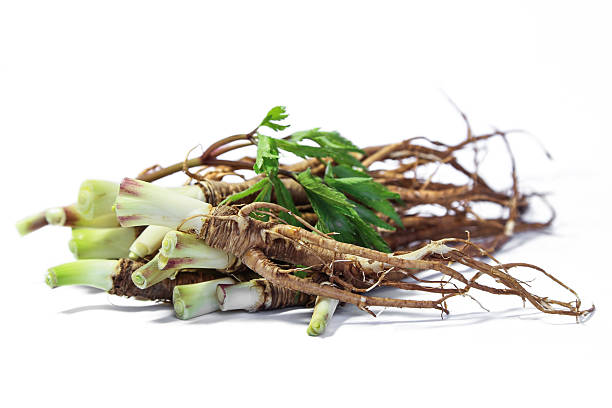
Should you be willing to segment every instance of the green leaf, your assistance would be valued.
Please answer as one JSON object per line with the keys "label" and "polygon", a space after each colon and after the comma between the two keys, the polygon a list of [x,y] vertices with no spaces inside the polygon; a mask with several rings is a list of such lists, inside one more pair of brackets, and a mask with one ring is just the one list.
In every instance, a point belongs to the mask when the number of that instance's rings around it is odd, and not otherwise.
{"label": "green leaf", "polygon": [[341,149],[348,151],[363,153],[363,151],[347,139],[343,137],[336,131],[328,132],[324,132],[317,128],[314,129],[292,133],[290,140],[298,142],[307,139],[314,141],[322,147],[337,149]]}
{"label": "green leaf", "polygon": [[340,210],[338,207],[331,204],[323,198],[315,195],[311,193],[307,193],[312,206],[318,218],[316,228],[325,233],[336,233],[333,238],[346,243],[363,244],[354,226],[350,221],[350,210]]}
{"label": "green leaf", "polygon": [[268,175],[275,174],[278,172],[279,162],[279,154],[275,139],[264,135],[258,135],[257,146],[257,157],[253,169],[258,174],[264,173]]}
{"label": "green leaf", "polygon": [[273,187],[268,178],[264,178],[262,181],[266,180],[266,185],[262,188],[260,192],[253,201],[254,202],[271,202],[271,198],[272,188]]}
{"label": "green leaf", "polygon": [[[329,185],[346,194],[351,196],[358,202],[393,219],[399,226],[403,226],[400,216],[397,213],[389,200],[392,199],[396,200],[400,199],[399,194],[391,192],[383,185],[376,182],[370,177],[356,177],[334,178],[333,175],[335,169],[328,165],[325,176],[325,182]],[[347,169],[341,169],[347,174]]]}
{"label": "green leaf", "polygon": [[281,139],[275,139],[278,148],[292,153],[300,157],[305,158],[311,157],[324,158],[328,157],[333,159],[336,163],[351,166],[364,167],[359,160],[350,154],[348,150],[327,147],[303,145],[293,141]]}
{"label": "green leaf", "polygon": [[353,204],[355,205],[355,209],[357,213],[362,219],[368,223],[383,229],[395,232],[396,228],[395,228],[378,217],[374,212],[362,205],[349,200]]}
{"label": "green leaf", "polygon": [[[299,270],[301,271],[297,271],[293,272],[293,275],[298,277],[301,278],[305,278],[308,276],[308,272],[305,270]],[[295,295],[299,297],[299,292]]]}
{"label": "green leaf", "polygon": [[373,228],[361,218],[344,194],[332,187],[325,185],[322,179],[312,175],[309,169],[297,175],[298,180],[305,190],[314,210],[318,217],[317,228],[326,233],[331,232],[339,233],[334,238],[344,242],[356,244],[386,252],[390,251],[387,245]]}
{"label": "green leaf", "polygon": [[[292,214],[300,215],[299,211],[296,208],[291,195],[285,186],[278,177],[274,174],[275,175],[270,175],[269,179],[274,188],[277,203],[282,206],[289,210]],[[301,226],[301,225],[296,218],[285,212],[280,212],[279,217],[292,225]]]}
{"label": "green leaf", "polygon": [[351,220],[360,234],[359,238],[365,247],[373,248],[379,251],[384,252],[390,252],[390,248],[387,244],[377,232],[368,224],[358,216],[355,210],[352,210],[354,214],[351,215]]}
{"label": "green leaf", "polygon": [[[273,187],[271,183],[268,178],[264,178],[266,183],[258,194],[252,202],[271,202],[271,196]],[[251,213],[251,217],[259,220],[265,222],[269,221],[269,215],[256,212]]]}
{"label": "green leaf", "polygon": [[286,114],[286,108],[283,106],[276,106],[269,111],[258,127],[264,126],[269,128],[275,131],[285,130],[290,125],[283,125],[273,122],[281,121],[287,118],[289,114]]}
{"label": "green leaf", "polygon": [[266,186],[270,185],[267,178],[263,178],[263,179],[256,183],[250,187],[240,192],[234,194],[228,197],[222,201],[219,205],[230,204],[228,203],[234,202],[241,199],[253,194],[257,192]]}
{"label": "green leaf", "polygon": [[326,169],[326,174],[330,174],[332,177],[335,176],[340,178],[355,177],[371,178],[370,175],[363,171],[354,169],[350,166],[342,165],[333,166],[333,170],[329,164]]}
{"label": "green leaf", "polygon": [[297,175],[297,179],[306,191],[308,193],[312,194],[317,197],[320,197],[331,204],[344,208],[346,207],[351,208],[353,207],[348,201],[345,195],[338,191],[324,184],[321,178],[312,175],[310,169],[307,169]]}

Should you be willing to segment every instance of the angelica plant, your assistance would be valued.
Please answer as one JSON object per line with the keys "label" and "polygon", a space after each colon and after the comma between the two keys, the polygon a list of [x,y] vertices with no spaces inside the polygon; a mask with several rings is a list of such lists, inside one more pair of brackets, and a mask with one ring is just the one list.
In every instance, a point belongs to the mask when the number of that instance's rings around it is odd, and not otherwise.
{"label": "angelica plant", "polygon": [[[479,173],[469,170],[461,164],[455,153],[494,137],[507,138],[501,131],[475,136],[469,128],[467,140],[453,146],[434,141],[418,144],[413,138],[388,145],[359,148],[337,132],[316,128],[276,137],[276,133],[288,130],[286,110],[279,106],[272,109],[252,131],[218,140],[200,155],[164,168],[153,167],[134,178],[124,178],[121,184],[91,179],[82,184],[76,204],[47,210],[19,221],[16,227],[22,236],[47,224],[75,227],[70,245],[77,258],[122,258],[118,259],[85,259],[49,269],[46,281],[50,286],[87,285],[119,295],[173,302],[176,315],[183,320],[220,310],[258,311],[286,307],[315,307],[307,333],[313,336],[323,334],[339,304],[351,304],[373,315],[372,307],[427,308],[449,313],[449,299],[477,291],[517,297],[544,313],[582,317],[594,310],[583,308],[576,292],[537,266],[522,263],[502,264],[490,255],[519,232],[544,228],[552,222],[531,222],[521,218],[529,204],[529,197],[520,192],[513,160],[511,191],[494,191]],[[569,291],[575,300],[558,300],[535,292],[510,272],[517,267],[532,269]],[[435,180],[435,171],[424,178],[416,176],[430,165],[449,168],[468,179],[463,185]],[[166,189],[150,183],[180,170],[190,178],[187,186]],[[381,287],[420,292],[425,299],[376,296],[375,291]],[[497,218],[481,217],[471,204],[478,202],[495,203],[505,214]],[[237,160],[221,160],[222,154],[251,146],[256,148],[256,157]],[[256,176],[238,183],[223,182],[224,176],[251,169]],[[282,153],[294,154],[303,160],[290,166],[281,163]],[[423,271],[436,271],[442,278],[434,281],[421,278]],[[384,161],[392,165],[383,170],[371,170],[371,164]],[[436,216],[421,208],[430,205],[446,211]],[[499,285],[486,283],[485,276]]]}

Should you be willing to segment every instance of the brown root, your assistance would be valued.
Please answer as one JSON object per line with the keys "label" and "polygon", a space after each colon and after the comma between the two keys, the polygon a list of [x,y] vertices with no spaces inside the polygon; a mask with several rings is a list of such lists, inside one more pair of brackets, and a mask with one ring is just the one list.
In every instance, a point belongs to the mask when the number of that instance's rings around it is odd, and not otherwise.
{"label": "brown root", "polygon": [[[472,289],[500,295],[514,295],[530,303],[543,313],[569,315],[578,317],[591,312],[580,308],[580,301],[573,290],[541,269],[527,264],[509,264],[513,267],[525,266],[539,271],[575,296],[576,300],[569,302],[551,299],[530,293],[522,282],[510,275],[509,268],[499,264],[493,266],[478,260],[467,253],[469,248],[480,257],[488,257],[497,262],[485,249],[469,241],[457,239],[451,239],[430,243],[431,251],[424,253],[421,259],[410,259],[336,241],[328,237],[293,226],[255,220],[248,216],[248,212],[261,204],[257,203],[244,212],[232,207],[221,206],[215,209],[202,232],[202,237],[208,245],[231,253],[240,258],[244,264],[272,283],[297,291],[313,295],[330,297],[343,302],[355,304],[362,309],[372,306],[419,308],[432,308],[448,312],[445,302],[453,296],[466,295]],[[388,286],[406,290],[442,294],[440,299],[423,301],[366,296],[365,292],[376,286]],[[418,279],[417,275],[426,270],[435,270],[447,277],[448,281],[439,281],[440,289]],[[291,274],[296,270],[281,267],[271,260],[276,260],[293,265],[305,265],[309,267],[310,278],[302,279]],[[451,267],[451,263],[462,264],[477,272],[471,279]],[[503,287],[494,287],[477,282],[481,276],[490,276]],[[447,242],[463,244],[463,249],[447,246]],[[312,279],[315,273],[328,277],[322,281]],[[415,282],[403,282],[402,278],[412,278]],[[266,208],[277,208],[274,204]]]}
{"label": "brown root", "polygon": [[431,301],[422,301],[366,296],[355,294],[345,290],[339,289],[331,285],[323,285],[312,281],[312,280],[299,278],[284,271],[267,258],[265,254],[260,250],[256,249],[251,249],[247,251],[242,259],[245,264],[267,280],[275,284],[297,291],[319,296],[323,296],[336,299],[342,302],[351,303],[357,305],[360,309],[364,309],[368,306],[379,306],[409,308],[432,308],[448,312],[441,306],[441,302]]}
{"label": "brown root", "polygon": [[120,272],[113,277],[113,287],[107,292],[114,295],[139,298],[142,299],[169,302],[172,300],[172,293],[175,286],[202,282],[218,278],[221,275],[217,272],[209,270],[203,270],[183,271],[177,275],[175,279],[166,279],[157,284],[146,289],[140,289],[136,287],[132,281],[131,274],[143,265],[143,263],[127,259],[121,259],[119,265]]}
{"label": "brown root", "polygon": [[[393,250],[414,250],[424,246],[433,250],[418,258],[405,260],[400,253],[393,255],[336,241],[314,228],[316,218],[301,187],[289,179],[283,179],[302,212],[311,214],[301,222],[308,230],[272,221],[264,222],[248,217],[251,211],[263,212],[278,221],[275,213],[285,209],[275,204],[250,203],[255,196],[248,197],[237,204],[247,204],[240,210],[236,207],[220,206],[209,216],[200,236],[210,246],[233,254],[273,285],[315,296],[325,296],[356,305],[366,311],[368,306],[431,308],[447,312],[446,301],[455,296],[471,296],[470,291],[477,290],[493,294],[516,296],[544,313],[582,317],[593,309],[582,310],[580,300],[573,290],[540,268],[523,263],[501,264],[490,255],[520,232],[547,228],[553,221],[531,222],[522,218],[530,206],[530,196],[519,192],[515,160],[507,140],[508,133],[499,130],[483,135],[474,135],[467,117],[460,112],[466,123],[467,133],[466,139],[454,146],[420,137],[392,144],[365,148],[365,155],[359,158],[375,180],[400,196],[402,203],[397,203],[396,209],[402,217],[403,228],[381,234]],[[248,139],[249,135],[237,135],[214,143],[200,158],[185,160],[175,171],[183,170],[201,185],[208,202],[215,205],[231,194],[244,190],[258,181],[257,177],[241,183],[223,183],[223,175],[252,166],[254,159],[245,157],[239,161],[219,160],[218,155],[249,145],[231,143]],[[478,172],[479,164],[478,156],[479,144],[495,137],[502,138],[511,161],[511,186],[505,191],[494,190]],[[556,300],[532,293],[528,285],[511,275],[510,270],[520,266],[538,271],[574,296],[574,301]],[[378,287],[390,287],[426,295],[438,294],[434,300],[395,299],[370,296],[370,292]],[[298,172],[310,168],[313,174],[321,176],[325,167],[319,159],[311,159],[289,166],[281,166],[281,172]],[[443,169],[455,171],[465,182],[452,184],[438,181],[435,176]],[[492,217],[479,214],[477,203],[495,204],[502,214]],[[474,151],[472,170],[460,163],[457,153],[468,149]],[[423,279],[422,271],[435,270],[443,277],[437,280]],[[203,165],[216,169],[204,174],[189,172],[189,168]],[[299,278],[293,275],[298,265],[306,266],[307,278]],[[167,174],[169,170],[160,169],[144,174],[148,179]],[[387,162],[385,170],[371,170],[374,163]],[[468,266],[472,272],[461,272],[452,265]],[[486,276],[499,284],[494,286],[483,283]],[[426,212],[431,208],[443,211],[440,216]],[[489,258],[494,264],[484,263],[481,258]],[[453,239],[467,234],[468,240]],[[391,220],[381,216],[387,223],[394,224]]]}

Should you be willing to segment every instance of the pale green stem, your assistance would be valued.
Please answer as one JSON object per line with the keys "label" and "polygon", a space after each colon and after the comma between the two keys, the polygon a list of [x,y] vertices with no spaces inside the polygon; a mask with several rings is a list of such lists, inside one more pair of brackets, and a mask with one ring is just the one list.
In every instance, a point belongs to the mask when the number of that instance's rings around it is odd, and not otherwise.
{"label": "pale green stem", "polygon": [[48,224],[45,214],[45,211],[26,217],[18,221],[16,224],[17,229],[20,235],[23,236],[28,234]]}
{"label": "pale green stem", "polygon": [[224,269],[228,268],[235,263],[236,258],[232,255],[220,250],[212,248],[193,235],[177,231],[169,231],[164,237],[159,254],[159,268],[163,269],[168,268],[193,268]]}
{"label": "pale green stem", "polygon": [[226,277],[220,279],[192,284],[176,286],[173,290],[173,303],[176,316],[180,319],[189,319],[219,310],[219,303],[217,299],[216,291],[218,284],[233,284],[237,281],[230,277]]}
{"label": "pale green stem", "polygon": [[199,186],[195,185],[185,185],[187,186],[173,187],[168,188],[169,190],[180,194],[189,197],[196,199],[199,201],[206,201],[206,198],[202,190]]}
{"label": "pale green stem", "polygon": [[115,259],[124,258],[128,256],[130,246],[136,238],[137,234],[136,228],[126,228],[117,227],[113,228],[74,228],[72,231],[72,238],[69,243],[69,247],[74,256],[78,259]]}
{"label": "pale green stem", "polygon": [[52,288],[69,285],[84,285],[93,287],[107,291],[111,289],[113,284],[112,278],[119,273],[119,261],[115,260],[81,260],[60,265],[49,269],[46,278],[46,283]]}
{"label": "pale green stem", "polygon": [[118,219],[122,226],[156,225],[186,231],[200,232],[206,216],[211,212],[213,206],[209,204],[143,181],[126,178],[122,181],[115,206]]}
{"label": "pale green stem", "polygon": [[[77,204],[77,209],[85,219],[92,219],[109,213],[114,212],[114,206],[120,187],[119,183],[103,180],[86,180],[80,186]],[[204,195],[201,188],[196,185],[188,185],[184,186],[167,188],[168,190],[202,201],[204,200]]]}
{"label": "pale green stem", "polygon": [[224,311],[235,310],[245,310],[251,312],[258,310],[265,302],[265,291],[262,285],[257,284],[255,280],[231,285],[226,285],[222,284],[217,286],[216,291],[218,301],[220,310]]}
{"label": "pale green stem", "polygon": [[161,270],[158,266],[159,261],[158,259],[159,253],[150,261],[132,273],[131,277],[134,284],[141,289],[145,289],[158,283],[165,279],[174,277],[179,270],[178,268]]}
{"label": "pale green stem", "polygon": [[147,227],[138,237],[129,248],[129,259],[138,259],[143,258],[157,251],[161,247],[164,236],[172,230],[167,227],[156,226],[152,225]]}
{"label": "pale green stem", "polygon": [[311,320],[306,333],[311,336],[317,336],[323,334],[327,326],[327,325],[334,313],[339,301],[335,299],[319,296],[318,296],[316,300]]}
{"label": "pale green stem", "polygon": [[59,226],[80,227],[103,228],[118,227],[119,225],[118,221],[114,213],[110,213],[91,219],[86,219],[80,214],[76,208],[75,204],[67,206],[49,209],[45,212],[46,220],[49,224]]}
{"label": "pale green stem", "polygon": [[77,209],[83,218],[88,219],[94,219],[114,212],[113,207],[119,188],[119,184],[114,182],[99,180],[86,180],[80,186],[77,204]]}

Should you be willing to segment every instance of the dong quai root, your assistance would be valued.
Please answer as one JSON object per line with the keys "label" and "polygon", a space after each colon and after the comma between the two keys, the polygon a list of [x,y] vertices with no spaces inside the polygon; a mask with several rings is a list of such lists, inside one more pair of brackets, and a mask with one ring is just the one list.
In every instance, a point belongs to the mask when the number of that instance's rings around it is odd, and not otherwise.
{"label": "dong quai root", "polygon": [[[258,311],[290,307],[314,307],[307,334],[322,335],[338,307],[346,302],[372,314],[370,307],[427,308],[449,313],[448,301],[455,296],[469,296],[478,291],[497,295],[517,297],[544,313],[582,317],[595,309],[583,307],[576,292],[540,267],[525,263],[501,263],[491,255],[521,232],[548,228],[556,217],[552,209],[550,219],[535,223],[526,217],[535,198],[547,203],[544,195],[521,193],[513,152],[508,141],[509,132],[497,131],[475,136],[464,113],[468,136],[454,146],[422,137],[361,149],[338,133],[315,128],[275,138],[264,133],[285,131],[285,107],[272,108],[258,126],[249,132],[220,139],[194,158],[189,158],[168,167],[152,166],[133,179],[127,178],[120,183],[101,180],[83,181],[75,203],[41,211],[16,223],[22,236],[48,225],[74,228],[70,248],[78,260],[49,269],[46,279],[49,286],[87,285],[118,295],[173,303],[177,318],[189,319],[217,311],[234,310]],[[509,189],[495,189],[479,171],[481,147],[495,138],[503,142],[511,162]],[[513,276],[515,268],[527,268],[541,274],[571,295],[568,301],[534,293],[529,285]],[[169,188],[149,183],[180,171],[188,176],[186,185]],[[222,159],[223,154],[255,146],[257,155],[234,160]],[[377,288],[396,288],[398,297],[376,297]],[[290,165],[280,163],[282,154],[293,154],[303,160]],[[401,291],[418,292],[424,299],[405,299]],[[459,159],[468,152],[474,153],[471,165]],[[483,205],[500,210],[496,216],[482,211]],[[435,271],[440,278],[425,278],[424,271]],[[228,176],[243,179],[238,182],[225,182]],[[455,174],[449,181],[440,175]],[[244,170],[256,173],[245,177]]]}

